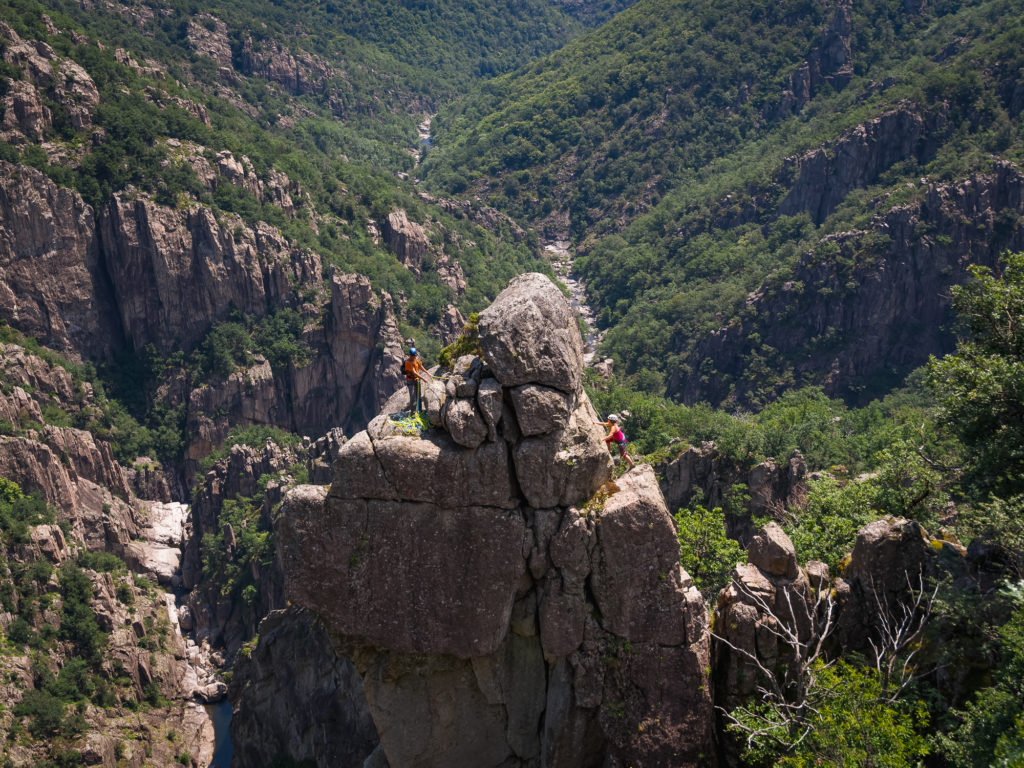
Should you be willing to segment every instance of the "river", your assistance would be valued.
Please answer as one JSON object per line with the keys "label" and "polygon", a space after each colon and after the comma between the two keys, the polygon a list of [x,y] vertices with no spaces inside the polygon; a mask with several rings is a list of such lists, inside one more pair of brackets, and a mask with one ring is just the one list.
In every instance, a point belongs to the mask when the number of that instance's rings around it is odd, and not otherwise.
{"label": "river", "polygon": [[596,330],[596,319],[594,311],[586,302],[586,294],[584,285],[573,273],[573,254],[569,241],[552,241],[544,243],[544,251],[548,253],[557,278],[566,285],[569,291],[571,303],[581,316],[587,329],[584,338],[584,365],[591,365],[604,334]]}
{"label": "river", "polygon": [[233,712],[231,702],[225,699],[220,702],[206,707],[208,713],[213,723],[215,736],[215,746],[212,758],[208,768],[229,768],[233,752],[233,746],[231,741],[229,728]]}

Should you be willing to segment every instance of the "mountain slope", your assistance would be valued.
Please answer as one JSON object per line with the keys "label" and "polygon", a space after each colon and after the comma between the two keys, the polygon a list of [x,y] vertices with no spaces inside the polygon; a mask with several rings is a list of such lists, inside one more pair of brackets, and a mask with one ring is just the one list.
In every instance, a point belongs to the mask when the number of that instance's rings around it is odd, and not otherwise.
{"label": "mountain slope", "polygon": [[[610,329],[606,347],[644,387],[690,401],[763,403],[785,388],[813,382],[851,398],[880,394],[933,352],[950,349],[948,304],[941,297],[951,283],[964,279],[966,262],[992,264],[1003,249],[1020,247],[1020,205],[1015,186],[1021,151],[1021,3],[1013,2],[948,3],[915,10],[900,3],[785,7],[764,5],[704,8],[685,2],[640,2],[602,28],[524,71],[484,86],[483,109],[467,100],[439,119],[438,146],[425,164],[428,182],[472,190],[557,237],[577,241],[584,256],[576,262],[603,326]],[[870,334],[882,340],[857,351],[862,318],[881,300],[871,286],[879,282],[893,291],[896,310]],[[883,267],[913,263],[908,272],[921,288],[921,302],[887,279]],[[783,324],[760,298],[784,287],[793,320]],[[906,238],[888,230],[893,216],[911,227]],[[815,294],[834,309],[831,314],[811,309]],[[915,319],[930,332],[916,339],[909,323]],[[820,264],[831,264],[831,277],[813,271]],[[981,187],[977,200],[957,191]],[[993,166],[993,157],[1011,162],[1009,169]],[[592,97],[597,91],[610,93],[606,103]]]}

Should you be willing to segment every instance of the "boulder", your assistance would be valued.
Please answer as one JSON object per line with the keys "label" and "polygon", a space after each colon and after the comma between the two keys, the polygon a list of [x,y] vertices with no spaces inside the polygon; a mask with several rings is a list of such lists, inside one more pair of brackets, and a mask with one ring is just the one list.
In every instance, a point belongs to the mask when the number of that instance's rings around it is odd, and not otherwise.
{"label": "boulder", "polygon": [[790,539],[778,524],[771,522],[765,526],[753,537],[748,546],[748,562],[770,575],[796,579],[798,568],[795,549]]}
{"label": "boulder", "polygon": [[569,506],[585,502],[605,481],[610,475],[613,464],[599,427],[595,424],[597,417],[588,399],[581,398],[577,407],[563,428],[550,434],[537,437],[524,437],[518,441],[513,453],[516,475],[525,498],[532,507]]}
{"label": "boulder", "polygon": [[442,420],[444,426],[455,442],[467,448],[475,448],[481,444],[488,435],[488,429],[483,417],[476,406],[474,397],[457,397],[447,401],[443,411]]}
{"label": "boulder", "polygon": [[510,393],[520,429],[524,436],[531,436],[548,434],[556,430],[566,422],[574,404],[574,398],[560,390],[533,384],[528,384],[510,389]]}
{"label": "boulder", "polygon": [[480,344],[485,361],[503,386],[512,387],[532,383],[554,388],[575,396],[582,379],[583,343],[575,313],[566,298],[547,277],[538,273],[528,273],[514,278],[489,307],[480,313],[478,324]]}
{"label": "boulder", "polygon": [[493,441],[497,439],[497,428],[501,421],[503,410],[503,389],[496,379],[487,377],[481,380],[477,390],[477,405],[486,425],[488,435],[487,439]]}

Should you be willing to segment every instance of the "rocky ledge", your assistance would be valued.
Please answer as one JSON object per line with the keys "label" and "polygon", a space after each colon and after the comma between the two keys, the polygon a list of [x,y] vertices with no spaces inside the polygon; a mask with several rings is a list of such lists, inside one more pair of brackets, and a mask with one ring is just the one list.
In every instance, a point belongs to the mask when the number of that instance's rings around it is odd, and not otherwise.
{"label": "rocky ledge", "polygon": [[[338,657],[348,660],[357,672],[380,744],[366,764],[401,766],[712,766],[709,634],[704,606],[688,575],[680,568],[677,536],[653,471],[644,465],[612,481],[612,464],[594,410],[581,386],[582,343],[573,311],[559,290],[543,275],[529,273],[515,279],[479,319],[481,358],[461,358],[441,394],[439,385],[428,400],[431,428],[414,435],[400,434],[389,414],[401,407],[404,391],[339,452],[330,489],[300,486],[287,497],[275,527],[288,598],[317,617]],[[238,712],[237,726],[253,731],[252,713]],[[326,766],[322,753],[295,755]],[[363,727],[354,711],[351,732]]]}

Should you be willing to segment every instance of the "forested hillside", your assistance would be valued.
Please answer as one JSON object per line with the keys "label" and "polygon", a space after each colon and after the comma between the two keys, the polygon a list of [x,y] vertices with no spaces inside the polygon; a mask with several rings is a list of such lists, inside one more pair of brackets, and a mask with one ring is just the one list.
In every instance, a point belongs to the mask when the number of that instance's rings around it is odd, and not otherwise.
{"label": "forested hillside", "polygon": [[[382,532],[427,555],[439,515],[458,528],[477,496],[499,499],[492,518],[510,532],[511,549],[475,533],[509,568],[509,645],[482,660],[402,657],[392,671],[445,678],[464,733],[481,734],[472,718],[493,715],[494,742],[533,766],[548,723],[579,741],[544,745],[551,766],[604,766],[603,749],[673,748],[669,725],[634,720],[637,691],[659,675],[630,665],[682,652],[682,638],[641,650],[608,629],[594,585],[603,578],[631,590],[635,573],[688,594],[685,644],[716,653],[693,667],[689,692],[721,717],[691,725],[720,752],[706,765],[1004,767],[1024,766],[1024,362],[1024,0],[731,0],[325,1],[0,0],[0,755],[3,766],[208,764],[213,745],[203,704],[230,697],[248,765],[330,765],[343,746],[355,767],[385,754],[376,728],[351,659],[286,599],[277,528],[290,488],[339,482],[332,464],[346,444],[354,466],[425,467],[397,520],[433,505],[420,536],[399,523]],[[517,274],[557,272],[544,246],[564,247],[601,332],[595,365],[584,370],[570,304],[541,276],[523,282],[545,288],[544,316],[571,366],[552,376],[547,343],[484,312]],[[671,546],[615,550],[628,568],[609,580],[594,547],[608,499],[636,484]],[[382,408],[406,408],[402,361],[412,343],[438,372],[424,412],[364,431]],[[645,482],[610,463],[595,420],[616,412]],[[359,506],[397,499],[383,472],[350,478]],[[524,337],[536,380],[497,381],[497,369],[518,370]],[[535,297],[523,287],[505,304],[528,325]],[[500,367],[481,342],[498,336],[516,341]],[[336,564],[361,572],[366,538]],[[318,534],[296,529],[294,544],[324,550]],[[526,657],[550,691],[514,671]],[[345,708],[359,727],[336,727]],[[433,622],[429,597],[414,606]]]}
{"label": "forested hillside", "polygon": [[738,4],[638,3],[609,24],[522,71],[489,82],[437,118],[436,146],[425,163],[426,180],[448,190],[470,191],[558,239],[571,239],[580,249],[577,265],[607,336],[606,349],[643,388],[686,400],[763,405],[788,388],[812,383],[858,403],[883,393],[927,357],[951,349],[948,304],[931,300],[966,278],[966,263],[992,264],[1001,251],[1021,247],[1019,162],[1022,150],[1021,5],[1001,1],[972,3]]}

